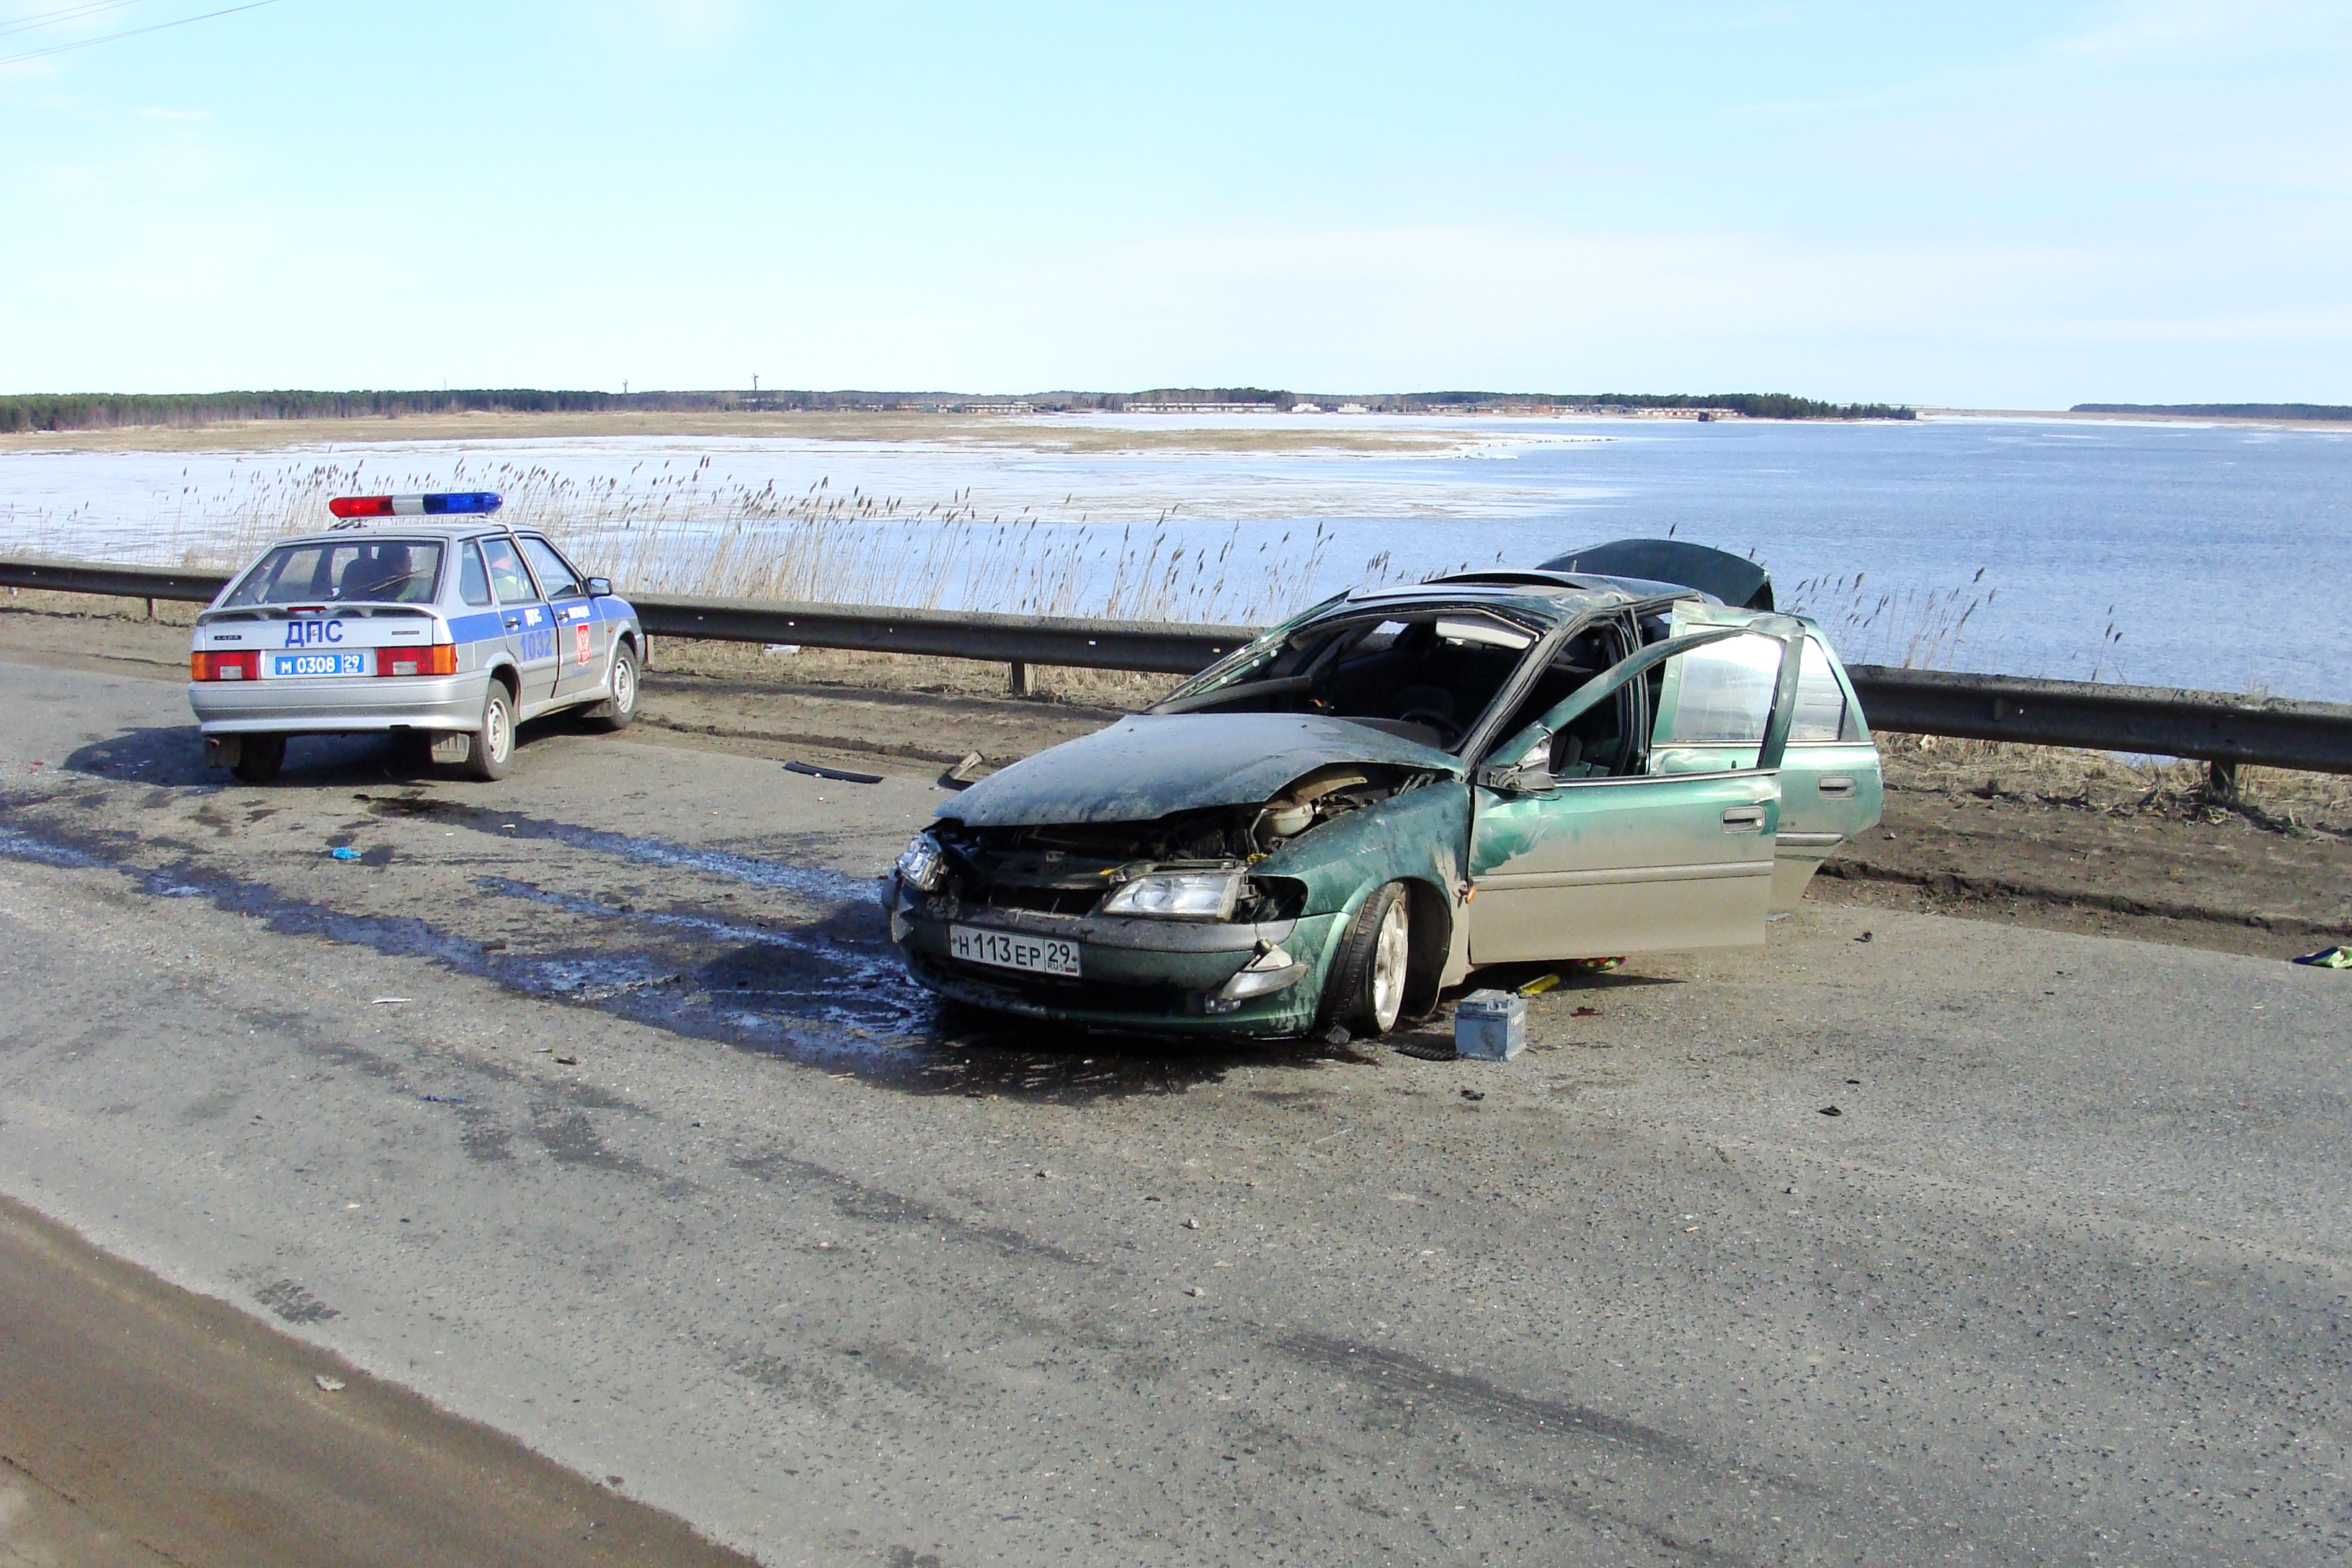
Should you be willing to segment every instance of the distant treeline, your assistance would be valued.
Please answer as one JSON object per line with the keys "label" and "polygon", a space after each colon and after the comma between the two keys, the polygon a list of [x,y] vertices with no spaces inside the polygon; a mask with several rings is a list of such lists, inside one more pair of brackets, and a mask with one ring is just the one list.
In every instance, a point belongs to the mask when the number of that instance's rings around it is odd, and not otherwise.
{"label": "distant treeline", "polygon": [[551,412],[603,409],[617,402],[610,395],[593,392],[504,389],[428,392],[243,391],[205,394],[119,395],[25,395],[0,396],[0,432],[56,431],[142,426],[189,426],[243,421],[396,416],[479,410]]}
{"label": "distant treeline", "polygon": [[[1346,406],[1382,413],[1539,413],[1676,410],[1778,419],[1910,419],[1910,407],[1874,404],[1838,404],[1782,394],[1651,395],[1610,394],[1579,395],[1451,391],[1382,395],[1302,394],[1260,387],[1156,388],[1136,393],[1055,392],[1004,395],[931,392],[808,391],[697,391],[619,394],[527,388],[334,392],[294,390],[149,395],[41,394],[0,396],[0,433],[51,432],[137,426],[193,426],[251,421],[415,416],[469,412],[916,411],[1118,411],[1175,405],[1219,405],[1289,409],[1304,402],[1326,410]],[[2352,412],[2318,410],[2301,416],[2346,416]]]}
{"label": "distant treeline", "polygon": [[1915,419],[1915,408],[1875,403],[1840,404],[1787,394],[1739,393],[1656,395],[1610,394],[1575,395],[1457,391],[1347,399],[1381,412],[1411,412],[1441,409],[1521,409],[1630,411],[1645,410],[1690,410],[1728,413],[1747,417],[1785,419]]}
{"label": "distant treeline", "polygon": [[2327,420],[2352,420],[2352,406],[2302,404],[2227,404],[2145,405],[2090,403],[2074,405],[2069,412],[2108,414],[2148,414],[2213,417]]}

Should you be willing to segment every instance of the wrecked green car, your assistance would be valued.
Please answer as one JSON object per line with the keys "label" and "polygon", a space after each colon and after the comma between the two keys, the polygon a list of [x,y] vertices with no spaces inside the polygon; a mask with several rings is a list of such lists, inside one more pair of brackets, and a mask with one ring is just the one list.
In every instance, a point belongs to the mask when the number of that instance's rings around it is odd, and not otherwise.
{"label": "wrecked green car", "polygon": [[1008,766],[961,795],[902,855],[884,889],[891,933],[916,980],[944,997],[981,1008],[1107,1031],[1264,1037],[1381,1033],[1434,1009],[1441,992],[1479,966],[1763,942],[1768,910],[1790,906],[1829,851],[1879,818],[1880,762],[1849,682],[1817,625],[1769,610],[1769,584],[1736,606],[1700,588],[1563,568],[1475,574],[1340,595],[1292,619],[1189,680],[1149,711]]}

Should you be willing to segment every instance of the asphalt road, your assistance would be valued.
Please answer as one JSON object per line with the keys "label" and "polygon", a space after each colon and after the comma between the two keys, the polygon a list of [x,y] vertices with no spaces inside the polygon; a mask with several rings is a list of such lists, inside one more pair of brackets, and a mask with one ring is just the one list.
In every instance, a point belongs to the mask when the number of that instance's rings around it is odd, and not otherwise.
{"label": "asphalt road", "polygon": [[372,743],[299,744],[279,785],[228,788],[201,772],[177,685],[6,664],[0,689],[0,1190],[173,1283],[228,1302],[773,1563],[1991,1562],[2314,1563],[2352,1552],[2345,1121],[2352,976],[2269,961],[1878,910],[1811,908],[1775,925],[1766,952],[1648,959],[1538,998],[1530,1054],[1510,1065],[1155,1047],[944,1019],[898,975],[863,888],[942,796],[913,763],[877,787],[809,781],[764,760],[562,731],[537,734],[498,786],[415,774]]}

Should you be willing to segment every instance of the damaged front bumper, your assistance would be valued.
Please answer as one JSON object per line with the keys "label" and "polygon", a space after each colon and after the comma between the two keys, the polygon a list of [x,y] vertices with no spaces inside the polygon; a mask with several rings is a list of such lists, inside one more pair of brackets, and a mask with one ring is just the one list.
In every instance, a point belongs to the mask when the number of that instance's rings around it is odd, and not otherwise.
{"label": "damaged front bumper", "polygon": [[[997,908],[971,908],[914,891],[894,876],[884,885],[891,933],[917,982],[951,1000],[1036,1019],[1113,1032],[1265,1037],[1297,1036],[1309,1031],[1318,1009],[1324,952],[1339,917],[1331,913],[1245,922],[1055,914]],[[1074,945],[1078,957],[1076,977],[1040,973],[961,960],[952,955],[950,931],[958,926]]]}

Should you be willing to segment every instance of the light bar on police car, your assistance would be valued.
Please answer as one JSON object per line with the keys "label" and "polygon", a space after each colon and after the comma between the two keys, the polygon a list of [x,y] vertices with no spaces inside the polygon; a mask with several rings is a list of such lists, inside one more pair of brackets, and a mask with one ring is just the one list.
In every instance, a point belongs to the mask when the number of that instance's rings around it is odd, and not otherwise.
{"label": "light bar on police car", "polygon": [[340,518],[469,514],[485,514],[497,511],[503,502],[500,495],[494,492],[441,492],[437,493],[331,498],[329,504],[330,512]]}

